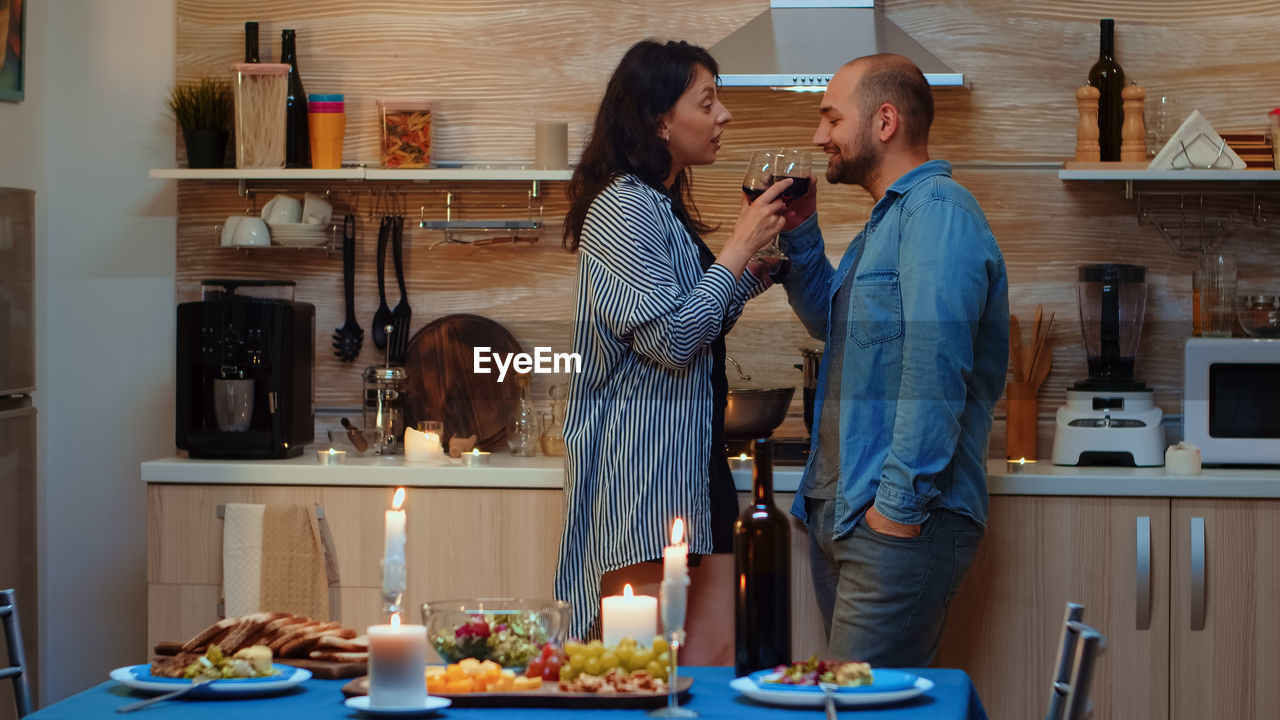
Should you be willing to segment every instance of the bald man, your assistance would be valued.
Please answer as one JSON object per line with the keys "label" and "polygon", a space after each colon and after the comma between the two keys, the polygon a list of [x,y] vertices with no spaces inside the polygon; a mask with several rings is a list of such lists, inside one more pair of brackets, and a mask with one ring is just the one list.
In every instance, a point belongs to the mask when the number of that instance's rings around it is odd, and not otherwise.
{"label": "bald man", "polygon": [[993,409],[1003,389],[1008,361],[1009,315],[1005,263],[984,214],[972,194],[954,180],[947,162],[929,159],[928,136],[933,116],[932,92],[919,68],[901,55],[874,55],[850,61],[833,77],[823,97],[814,142],[828,154],[828,182],[862,187],[875,202],[869,219],[834,268],[827,259],[816,211],[816,186],[790,206],[781,242],[793,265],[783,281],[790,303],[808,331],[825,343],[816,396],[811,454],[793,510],[809,527],[813,581],[826,626],[831,656],[891,667],[926,667],[936,654],[949,605],[977,552],[987,520],[985,461]]}

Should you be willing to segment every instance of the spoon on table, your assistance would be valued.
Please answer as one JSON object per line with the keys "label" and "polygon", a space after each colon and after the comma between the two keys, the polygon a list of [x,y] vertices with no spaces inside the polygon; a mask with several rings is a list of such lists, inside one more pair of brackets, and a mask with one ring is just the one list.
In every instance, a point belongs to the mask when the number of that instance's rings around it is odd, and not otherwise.
{"label": "spoon on table", "polygon": [[825,710],[827,720],[837,720],[837,714],[835,698],[834,694],[837,687],[834,683],[822,682],[817,683],[825,695]]}
{"label": "spoon on table", "polygon": [[138,702],[122,706],[116,709],[116,713],[124,713],[134,711],[159,702],[176,698],[190,692],[211,682],[213,682],[214,678],[205,678],[194,682],[177,690],[154,697]]}

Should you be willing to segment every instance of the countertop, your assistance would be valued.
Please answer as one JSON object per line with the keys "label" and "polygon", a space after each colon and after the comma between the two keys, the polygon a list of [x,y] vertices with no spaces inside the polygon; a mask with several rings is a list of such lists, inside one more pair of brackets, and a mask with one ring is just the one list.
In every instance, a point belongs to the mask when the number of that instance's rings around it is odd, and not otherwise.
{"label": "countertop", "polygon": [[[141,463],[141,481],[159,484],[199,484],[456,487],[526,489],[562,489],[563,459],[546,457],[521,458],[499,453],[493,454],[488,467],[438,466],[406,464],[402,456],[351,457],[344,465],[322,466],[317,463],[315,450],[310,447],[301,457],[284,460],[256,461],[206,460],[173,457]],[[1004,461],[988,462],[988,489],[991,495],[1044,495],[1160,497],[1280,498],[1280,467],[1263,469],[1206,468],[1200,476],[1167,476],[1163,468],[1091,468],[1057,467],[1045,460],[1011,469]],[[801,466],[776,466],[774,472],[774,490],[793,493],[799,485]],[[735,483],[739,491],[750,491],[751,473],[749,469],[734,470]]]}

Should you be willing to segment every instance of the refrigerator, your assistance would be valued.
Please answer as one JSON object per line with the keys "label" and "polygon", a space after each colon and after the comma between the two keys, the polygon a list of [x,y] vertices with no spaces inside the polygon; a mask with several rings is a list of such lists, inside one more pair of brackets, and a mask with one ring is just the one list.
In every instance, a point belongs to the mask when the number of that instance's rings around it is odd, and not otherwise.
{"label": "refrigerator", "polygon": [[[28,678],[35,693],[37,594],[37,551],[36,410],[31,396],[35,389],[34,317],[34,270],[35,192],[27,189],[0,188],[0,589],[15,588]],[[16,716],[11,682],[0,681],[0,720]],[[10,665],[4,643],[0,642],[0,668]]]}

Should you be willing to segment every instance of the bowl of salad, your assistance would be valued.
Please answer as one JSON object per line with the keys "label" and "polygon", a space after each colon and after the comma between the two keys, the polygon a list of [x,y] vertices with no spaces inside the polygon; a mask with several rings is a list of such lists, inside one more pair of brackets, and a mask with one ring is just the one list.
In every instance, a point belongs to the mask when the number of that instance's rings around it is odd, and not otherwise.
{"label": "bowl of salad", "polygon": [[494,661],[506,668],[523,668],[540,653],[548,642],[558,645],[564,644],[570,617],[570,604],[564,601],[509,598],[471,598],[428,602],[422,605],[423,620],[431,645],[446,662],[454,663],[466,658]]}

